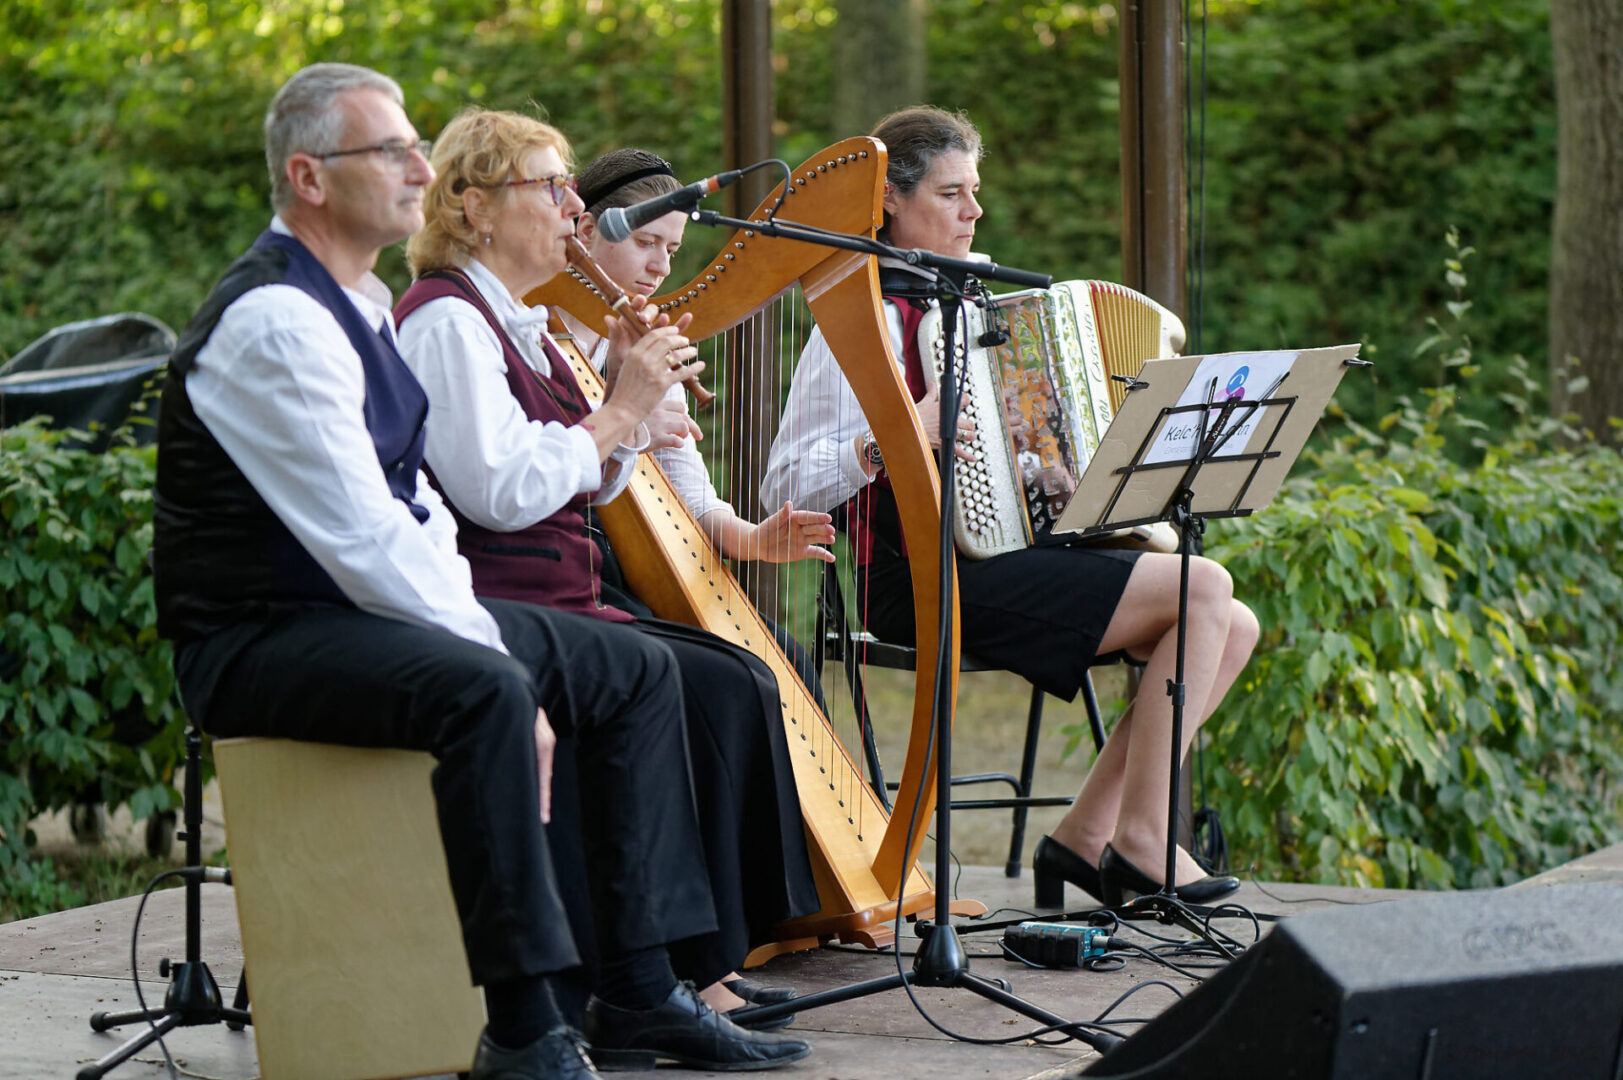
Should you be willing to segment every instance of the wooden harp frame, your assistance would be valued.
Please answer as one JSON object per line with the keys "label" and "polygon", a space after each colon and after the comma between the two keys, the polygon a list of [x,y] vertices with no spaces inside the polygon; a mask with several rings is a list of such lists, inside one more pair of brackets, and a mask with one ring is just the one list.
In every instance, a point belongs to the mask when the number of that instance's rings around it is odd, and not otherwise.
{"label": "wooden harp frame", "polygon": [[[940,651],[946,649],[951,681],[949,703],[956,703],[959,647],[957,620],[948,641],[924,632],[918,640],[913,715],[894,817],[888,816],[754,607],[651,457],[643,455],[626,493],[598,510],[632,589],[662,618],[698,626],[759,655],[778,679],[796,781],[822,906],[816,914],[780,925],[776,943],[752,950],[747,965],[836,936],[872,946],[889,943],[898,903],[905,915],[933,906],[933,886],[916,864],[938,793],[930,741],[935,672]],[[761,235],[748,228],[736,231],[699,276],[654,300],[671,317],[693,313],[687,336],[697,341],[731,329],[798,284],[880,444],[896,496],[911,565],[917,626],[936,627],[941,603],[957,606],[956,575],[949,596],[939,595],[940,484],[934,459],[896,361],[884,317],[876,260],[868,255]],[[795,170],[780,212],[785,220],[843,233],[872,236],[881,223],[886,154],[878,140],[859,136],[826,148]],[[561,308],[588,325],[598,325],[609,307],[582,275],[570,270],[527,295],[525,302]],[[582,385],[601,396],[603,382],[575,348],[566,349]],[[840,755],[855,781],[842,793],[821,756]],[[780,184],[747,219],[762,222],[785,186]],[[963,913],[984,912],[982,904],[958,904]],[[915,803],[919,810],[910,842],[907,834]],[[858,815],[847,801],[864,803]]]}

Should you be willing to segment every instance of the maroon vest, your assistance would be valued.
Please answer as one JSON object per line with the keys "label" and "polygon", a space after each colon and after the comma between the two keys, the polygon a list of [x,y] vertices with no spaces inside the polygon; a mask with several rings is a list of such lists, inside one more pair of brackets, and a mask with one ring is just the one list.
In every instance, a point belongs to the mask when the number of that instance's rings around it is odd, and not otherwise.
{"label": "maroon vest", "polygon": [[[601,558],[584,524],[589,497],[579,494],[548,518],[512,532],[494,532],[466,518],[449,497],[445,498],[458,526],[458,550],[470,563],[475,594],[532,603],[613,621],[631,621],[633,616],[619,608],[599,604]],[[394,310],[398,325],[424,304],[440,297],[454,297],[472,304],[483,315],[502,344],[508,387],[528,420],[576,425],[591,409],[563,357],[548,339],[543,341],[552,372],[544,378],[526,362],[472,282],[459,270],[430,271],[411,285]],[[430,468],[429,479],[445,494]]]}
{"label": "maroon vest", "polygon": [[[901,532],[898,509],[889,477],[883,471],[845,504],[846,527],[859,567],[873,562],[876,545],[887,548],[895,555],[906,555],[906,545]],[[906,384],[915,402],[922,400],[927,391],[918,341],[918,331],[925,310],[906,298],[887,297],[900,311],[902,318],[903,359]]]}

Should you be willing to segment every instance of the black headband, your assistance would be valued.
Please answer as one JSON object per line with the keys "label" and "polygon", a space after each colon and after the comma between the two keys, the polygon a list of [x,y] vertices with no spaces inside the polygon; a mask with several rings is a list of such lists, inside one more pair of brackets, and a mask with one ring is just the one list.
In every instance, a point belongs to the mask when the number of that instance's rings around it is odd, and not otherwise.
{"label": "black headband", "polygon": [[672,166],[662,159],[656,159],[657,163],[609,180],[599,188],[584,188],[577,191],[585,206],[590,209],[621,189],[642,179],[658,175],[676,176]]}

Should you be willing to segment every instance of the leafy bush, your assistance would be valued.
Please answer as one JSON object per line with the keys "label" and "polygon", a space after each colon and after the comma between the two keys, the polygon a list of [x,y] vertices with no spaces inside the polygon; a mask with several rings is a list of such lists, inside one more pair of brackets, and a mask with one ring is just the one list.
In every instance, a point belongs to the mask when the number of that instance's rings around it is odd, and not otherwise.
{"label": "leafy bush", "polygon": [[[119,309],[144,310],[180,327],[218,274],[264,226],[269,212],[259,122],[275,88],[303,63],[329,59],[372,65],[400,79],[414,124],[432,137],[465,102],[538,112],[561,125],[583,159],[616,145],[641,144],[666,154],[683,177],[713,173],[722,159],[720,5],[716,0],[594,0],[589,4],[539,4],[500,0],[285,0],[222,5],[193,0],[12,0],[0,25],[0,359],[57,324]],[[1426,334],[1419,313],[1441,299],[1426,271],[1431,221],[1466,221],[1495,253],[1478,312],[1479,326],[1509,352],[1533,353],[1545,336],[1545,294],[1555,154],[1555,108],[1546,0],[1299,0],[1285,5],[1226,0],[1191,7],[1212,17],[1191,22],[1191,96],[1206,106],[1192,133],[1191,169],[1204,146],[1204,236],[1203,351],[1379,340],[1379,373],[1342,393],[1349,412],[1368,421],[1419,385],[1401,358]],[[929,5],[927,98],[971,113],[987,140],[981,248],[1003,262],[1066,277],[1121,277],[1117,4],[1013,0],[935,0]],[[778,0],[772,10],[779,154],[793,163],[862,125],[834,112],[833,54],[848,42],[834,0]],[[685,280],[722,238],[693,229],[675,279]],[[379,268],[397,291],[406,281],[397,250]],[[1479,386],[1502,390],[1493,371]]]}
{"label": "leafy bush", "polygon": [[114,807],[127,802],[137,820],[179,804],[170,779],[183,754],[184,719],[174,692],[170,646],[157,636],[152,578],[146,567],[152,535],[153,450],[119,439],[104,453],[69,448],[72,433],[49,430],[37,419],[0,432],[0,612],[0,826],[0,899],[24,916],[69,900],[48,862],[30,863],[34,839],[27,825],[35,815],[83,800]]}
{"label": "leafy bush", "polygon": [[[1266,513],[1214,527],[1208,551],[1232,570],[1238,592],[1258,610],[1265,638],[1212,726],[1219,767],[1208,770],[1233,849],[1270,876],[1388,887],[1486,886],[1506,883],[1623,838],[1623,685],[1616,673],[1623,645],[1623,462],[1617,452],[1527,408],[1540,384],[1519,356],[1503,366],[1517,384],[1502,400],[1517,422],[1498,432],[1460,414],[1460,386],[1477,375],[1464,298],[1466,248],[1450,254],[1447,278],[1457,295],[1416,360],[1436,353],[1451,382],[1406,400],[1372,430],[1349,421],[1327,449],[1313,453]],[[1467,464],[1444,451],[1451,442],[1467,447]]]}

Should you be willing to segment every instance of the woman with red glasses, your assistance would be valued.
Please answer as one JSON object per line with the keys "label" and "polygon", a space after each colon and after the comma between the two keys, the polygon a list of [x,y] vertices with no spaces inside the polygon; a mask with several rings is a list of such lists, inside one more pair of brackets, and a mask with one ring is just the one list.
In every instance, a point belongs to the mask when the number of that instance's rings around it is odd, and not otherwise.
{"label": "woman with red glasses", "polygon": [[[673,652],[682,674],[690,758],[719,930],[671,949],[678,973],[705,988],[702,998],[723,1012],[742,1003],[719,983],[777,923],[818,909],[774,679],[760,660],[700,630],[633,616],[602,600],[599,556],[584,527],[587,506],[613,498],[628,481],[636,454],[652,444],[645,420],[675,382],[696,370],[679,366],[697,354],[677,325],[662,322],[636,342],[618,320],[607,325],[611,360],[606,402],[593,411],[546,328],[548,312],[526,307],[522,298],[565,267],[565,241],[583,207],[567,172],[569,145],[556,128],[513,113],[469,110],[456,117],[435,142],[432,162],[438,174],[425,195],[425,227],[408,245],[408,260],[417,279],[396,308],[402,352],[431,401],[425,460],[458,521],[458,548],[471,564],[475,592],[578,612],[656,637]],[[589,1042],[596,1027],[617,1031],[624,1021],[595,1000],[584,1018]],[[729,1069],[789,1061],[782,1047],[768,1045]]]}

